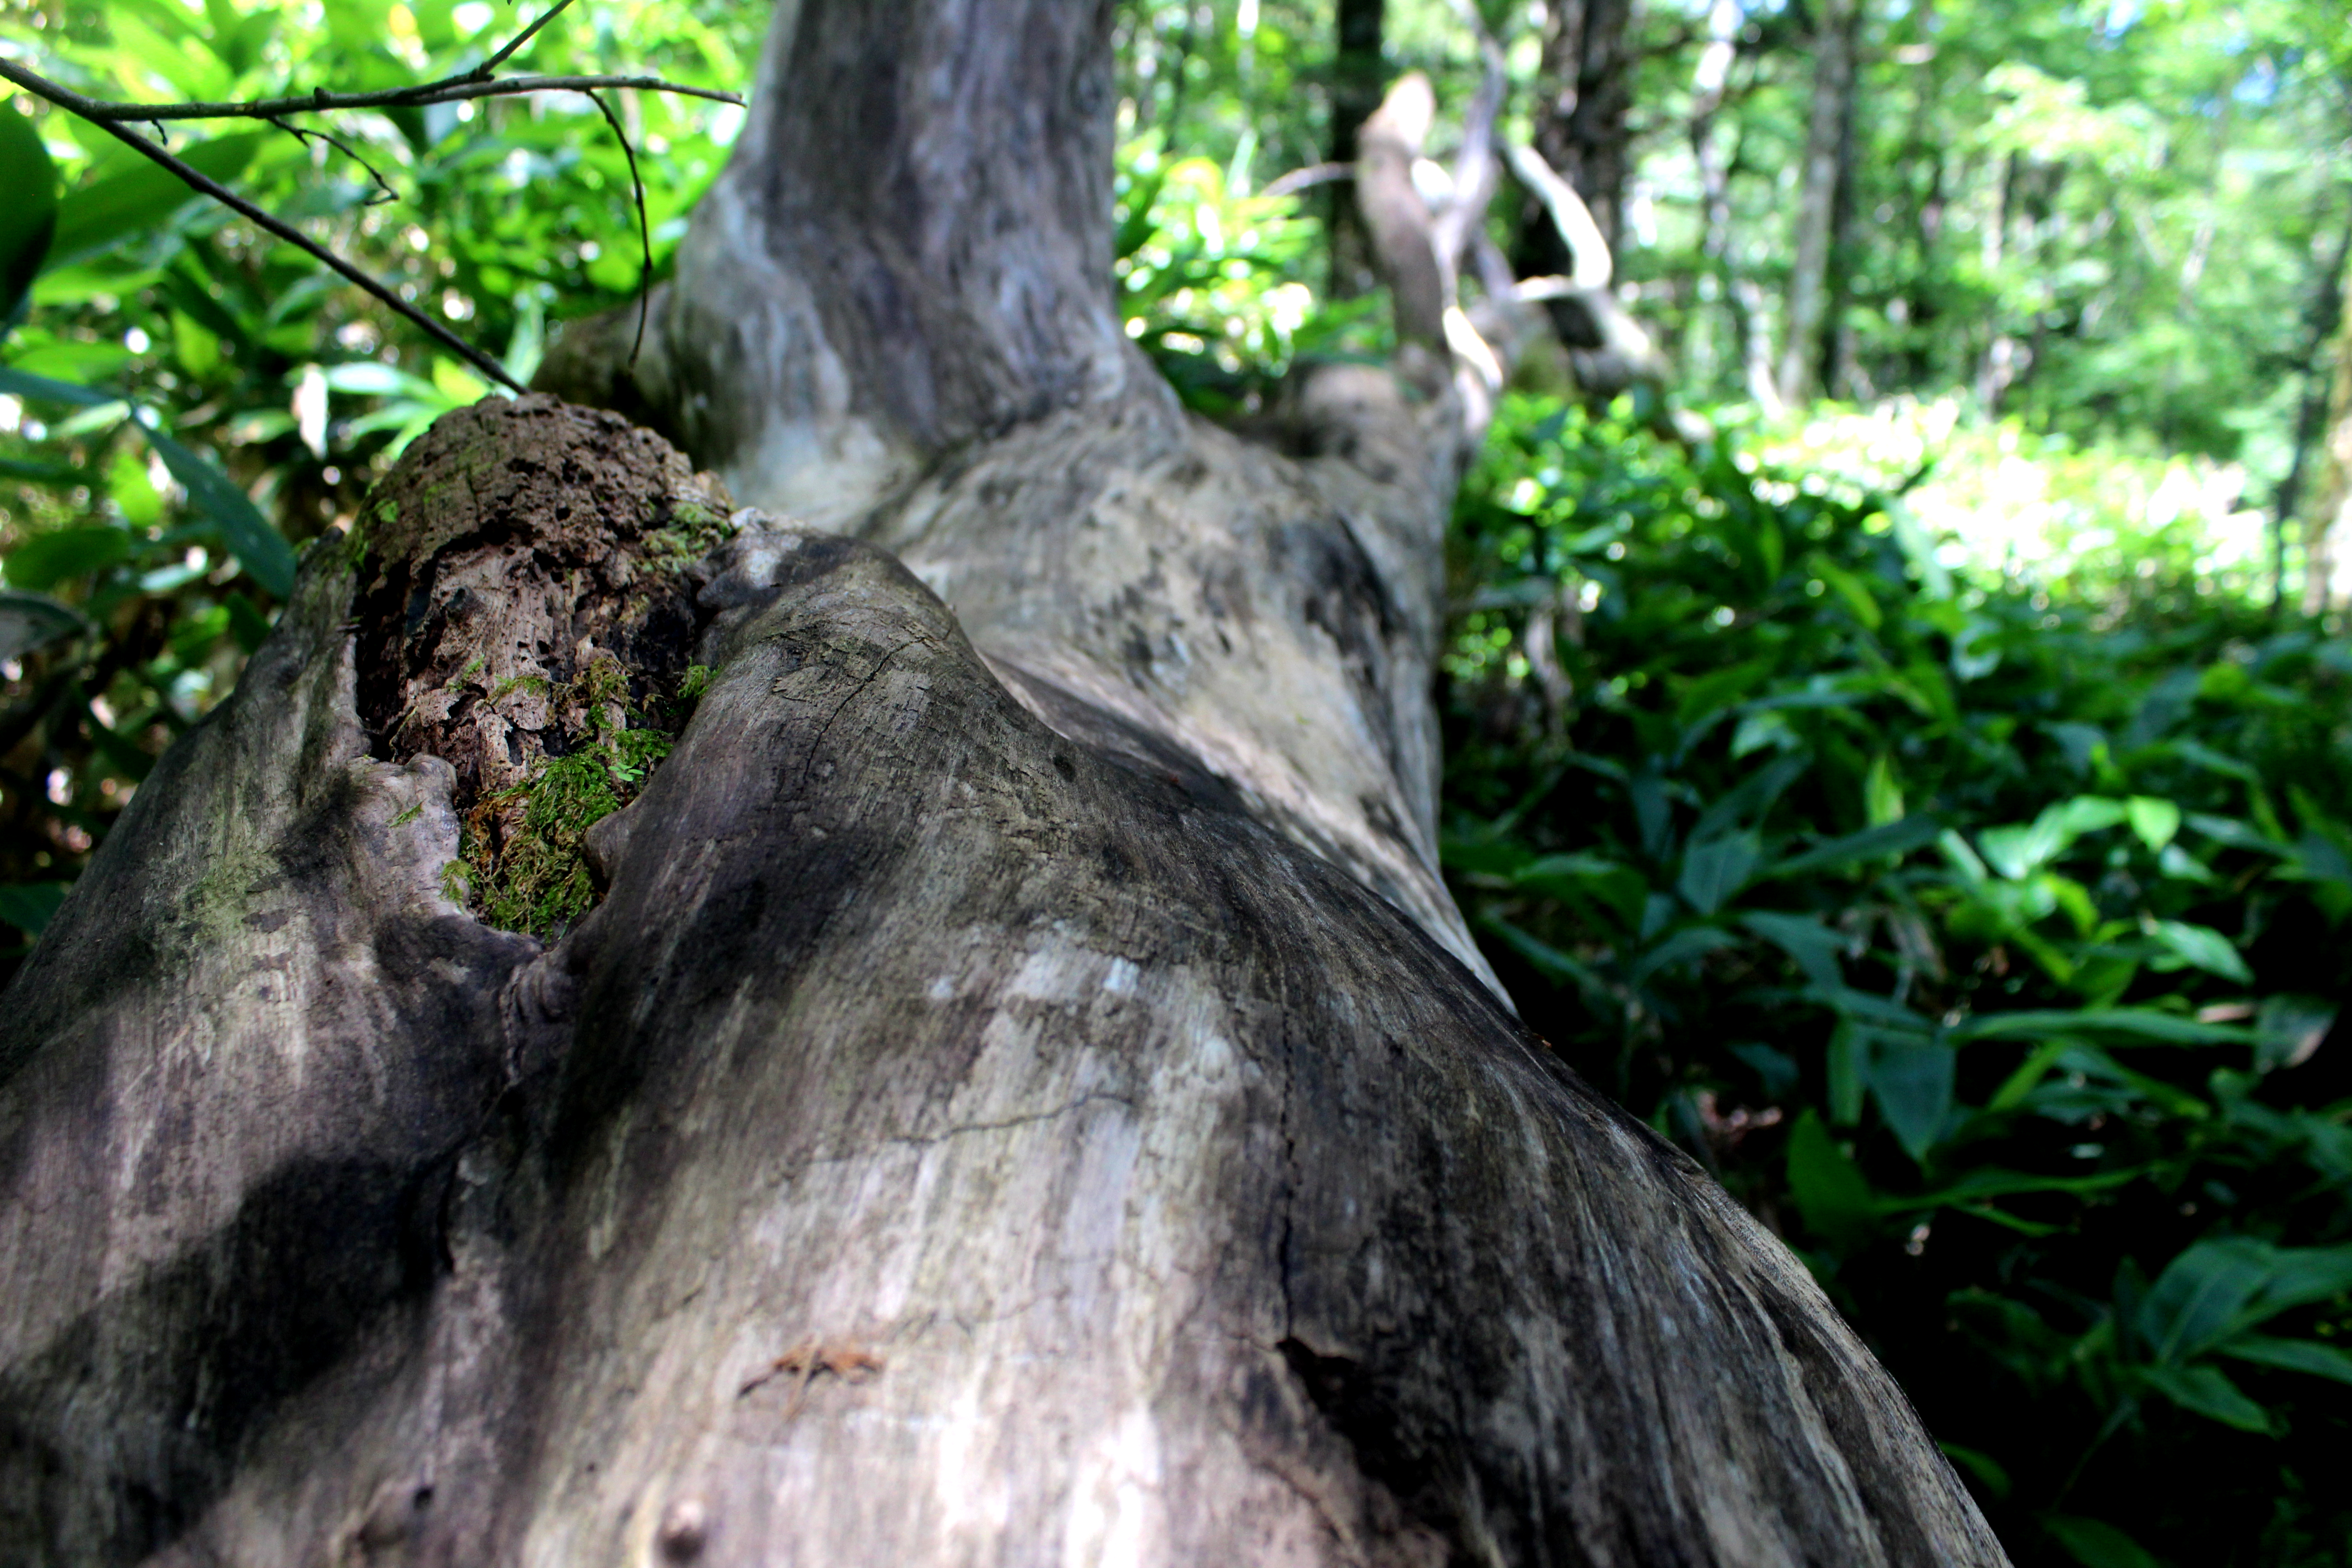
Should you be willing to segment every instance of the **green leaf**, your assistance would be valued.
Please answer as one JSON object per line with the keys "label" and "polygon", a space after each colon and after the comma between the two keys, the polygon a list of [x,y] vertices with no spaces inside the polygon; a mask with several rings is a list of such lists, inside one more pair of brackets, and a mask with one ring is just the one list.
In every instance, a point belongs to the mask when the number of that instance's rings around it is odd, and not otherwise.
{"label": "green leaf", "polygon": [[2253,975],[2227,937],[2208,927],[2172,921],[2149,921],[2147,933],[2181,963],[2244,984],[2252,984]]}
{"label": "green leaf", "polygon": [[131,553],[132,536],[123,529],[109,526],[60,529],[31,536],[6,555],[5,574],[11,588],[39,592],[122,561]]}
{"label": "green leaf", "polygon": [[1849,1248],[1866,1241],[1877,1226],[1877,1208],[1866,1178],[1837,1145],[1817,1113],[1808,1109],[1800,1118],[1789,1139],[1786,1171],[1792,1194],[1808,1227],[1833,1244]]}
{"label": "green leaf", "polygon": [[1864,791],[1866,816],[1872,826],[1882,826],[1900,821],[1906,816],[1904,796],[1888,755],[1881,752],[1873,761],[1864,777]]}
{"label": "green leaf", "polygon": [[2218,1353],[2278,1369],[2298,1372],[2352,1384],[2352,1354],[2339,1348],[2315,1341],[2287,1339],[2246,1334],[2216,1347]]}
{"label": "green leaf", "polygon": [[1941,1043],[1881,1035],[1870,1050],[1868,1072],[1870,1089],[1890,1131],[1915,1161],[1922,1161],[1942,1134],[1952,1107],[1957,1052]]}
{"label": "green leaf", "polygon": [[1846,940],[1814,918],[1773,911],[1752,911],[1741,915],[1738,922],[1787,952],[1812,984],[1825,991],[1837,991],[1844,986],[1839,959]]}
{"label": "green leaf", "polygon": [[86,407],[100,407],[123,401],[117,395],[7,367],[0,367],[0,393],[35,401]]}
{"label": "green leaf", "polygon": [[1937,841],[1942,832],[1942,825],[1927,817],[1912,814],[1896,822],[1822,842],[1801,853],[1776,862],[1761,874],[1769,879],[1780,879],[1840,868],[1858,862],[1906,853]]}
{"label": "green leaf", "polygon": [[1760,842],[1754,833],[1742,833],[1692,844],[1686,849],[1676,889],[1701,915],[1711,915],[1747,884],[1762,856]]}
{"label": "green leaf", "polygon": [[46,928],[59,906],[70,884],[61,881],[0,884],[0,921],[37,936]]}
{"label": "green leaf", "polygon": [[2005,1468],[1991,1457],[1978,1450],[1949,1443],[1938,1443],[1938,1447],[1948,1459],[1966,1471],[1997,1500],[2006,1499],[2011,1490],[2011,1481]]}
{"label": "green leaf", "polygon": [[52,244],[58,208],[56,169],[31,119],[11,100],[0,100],[0,189],[8,195],[0,204],[0,332],[13,322]]}
{"label": "green leaf", "polygon": [[2246,1395],[2223,1373],[2210,1365],[2179,1366],[2161,1364],[2142,1369],[2141,1375],[2148,1385],[2180,1407],[2235,1428],[2265,1434],[2272,1429],[2269,1412]]}
{"label": "green leaf", "polygon": [[2134,832],[2151,851],[2162,851],[2177,835],[2182,822],[2181,809],[2171,801],[2149,796],[2133,796],[2124,803],[2128,820]]}
{"label": "green leaf", "polygon": [[2053,1514],[2043,1517],[2042,1527],[2084,1568],[2164,1568],[2162,1562],[2114,1525],[2091,1518]]}
{"label": "green leaf", "polygon": [[2206,1023],[2146,1007],[2073,1010],[2024,1010],[1977,1016],[1955,1026],[1948,1037],[1957,1042],[1984,1039],[2033,1039],[2061,1034],[2095,1034],[2152,1043],[2184,1045],[2254,1045],[2255,1032],[2246,1028]]}
{"label": "green leaf", "polygon": [[[60,267],[104,250],[130,237],[154,233],[165,219],[200,195],[161,166],[142,159],[132,166],[66,194],[44,266]],[[233,184],[265,142],[268,132],[242,132],[175,150],[175,155],[200,173],[223,184]]]}
{"label": "green leaf", "polygon": [[282,535],[265,519],[244,491],[207,460],[161,431],[142,426],[144,434],[188,494],[190,503],[208,518],[220,531],[223,542],[260,586],[281,601],[290,595],[296,567],[295,554]]}

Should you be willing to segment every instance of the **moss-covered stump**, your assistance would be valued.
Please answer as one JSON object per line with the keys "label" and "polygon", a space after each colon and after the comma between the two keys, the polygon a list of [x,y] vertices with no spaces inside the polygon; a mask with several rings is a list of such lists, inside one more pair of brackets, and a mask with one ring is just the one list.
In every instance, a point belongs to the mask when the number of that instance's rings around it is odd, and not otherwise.
{"label": "moss-covered stump", "polygon": [[560,932],[593,902],[590,869],[579,848],[585,828],[631,798],[677,725],[697,620],[688,567],[729,531],[726,489],[659,437],[614,416],[535,394],[515,401],[490,400],[444,417],[411,447],[369,497],[358,532],[358,701],[375,754],[397,762],[436,755],[455,769],[454,802],[467,832],[450,882],[490,924],[543,936]]}

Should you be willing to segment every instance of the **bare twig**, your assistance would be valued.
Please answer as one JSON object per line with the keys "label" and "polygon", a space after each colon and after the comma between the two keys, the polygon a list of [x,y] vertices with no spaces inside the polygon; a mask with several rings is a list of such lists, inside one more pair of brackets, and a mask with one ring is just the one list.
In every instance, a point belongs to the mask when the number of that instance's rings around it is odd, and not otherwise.
{"label": "bare twig", "polygon": [[573,0],[556,0],[553,4],[519,35],[497,50],[469,75],[479,79],[487,80],[498,66],[515,54],[539,32],[572,4]]}
{"label": "bare twig", "polygon": [[[493,359],[402,299],[387,285],[301,234],[299,230],[234,193],[122,123],[100,119],[100,127],[173,174],[191,188],[230,208],[268,233],[305,251],[435,338],[500,384],[520,394],[525,389]],[[80,113],[67,100],[79,96],[5,58],[0,58],[0,76],[71,112]]]}
{"label": "bare twig", "polygon": [[592,91],[585,95],[597,107],[619,141],[630,172],[633,196],[639,223],[641,241],[641,268],[638,289],[638,321],[628,364],[632,369],[636,364],[647,321],[649,294],[653,258],[644,188],[632,144],[618,117],[601,96]]}
{"label": "bare twig", "polygon": [[1355,178],[1355,165],[1351,163],[1324,163],[1295,169],[1269,183],[1260,194],[1268,198],[1286,196],[1319,184]]}
{"label": "bare twig", "polygon": [[40,95],[81,118],[99,123],[241,118],[268,120],[289,114],[322,110],[415,107],[466,100],[546,92],[625,89],[660,91],[741,106],[744,100],[739,94],[675,83],[655,77],[604,75],[522,76],[487,79],[459,78],[410,87],[362,93],[331,93],[322,89],[309,94],[255,100],[155,104],[99,100],[71,91],[0,57],[0,76]]}
{"label": "bare twig", "polygon": [[307,147],[313,139],[325,142],[360,164],[378,189],[376,194],[364,198],[363,205],[373,205],[397,200],[396,193],[380,171],[352,147],[331,132],[303,128],[273,118],[268,122],[298,139]]}

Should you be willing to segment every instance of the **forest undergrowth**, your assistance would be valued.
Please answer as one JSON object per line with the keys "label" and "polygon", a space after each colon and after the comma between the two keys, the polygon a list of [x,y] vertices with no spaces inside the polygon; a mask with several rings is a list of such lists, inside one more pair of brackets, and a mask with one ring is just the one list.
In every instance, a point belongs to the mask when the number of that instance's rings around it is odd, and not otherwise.
{"label": "forest undergrowth", "polygon": [[2324,626],[2168,569],[2086,574],[2101,594],[1947,567],[1901,500],[1756,462],[1734,435],[1690,450],[1659,439],[1626,400],[1611,416],[1528,399],[1509,405],[1457,510],[1452,566],[1461,607],[1446,656],[1445,858],[1466,912],[1529,1021],[1579,1069],[1695,1155],[1797,1251],[1911,1395],[2021,1563],[2341,1563],[2352,1527],[2352,1047],[2337,1037],[2352,890],[2352,647]]}

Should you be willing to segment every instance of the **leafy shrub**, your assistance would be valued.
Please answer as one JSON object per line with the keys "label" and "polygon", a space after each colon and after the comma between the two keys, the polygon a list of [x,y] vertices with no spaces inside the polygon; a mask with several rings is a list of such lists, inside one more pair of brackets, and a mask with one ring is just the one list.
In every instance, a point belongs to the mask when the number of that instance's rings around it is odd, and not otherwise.
{"label": "leafy shrub", "polygon": [[1466,910],[1531,1023],[1579,1068],[1703,1161],[1795,1247],[1910,1393],[2021,1562],[2342,1563],[2352,1507],[2339,1483],[2352,1454],[2352,1047],[2329,1037],[2347,985],[2342,945],[2352,886],[2352,649],[2317,626],[2194,592],[2084,603],[2023,582],[1953,576],[1904,507],[1753,459],[1730,441],[1683,451],[1633,420],[1522,402],[1510,405],[1457,511],[1454,567],[1462,604],[1448,652],[1447,861]]}

